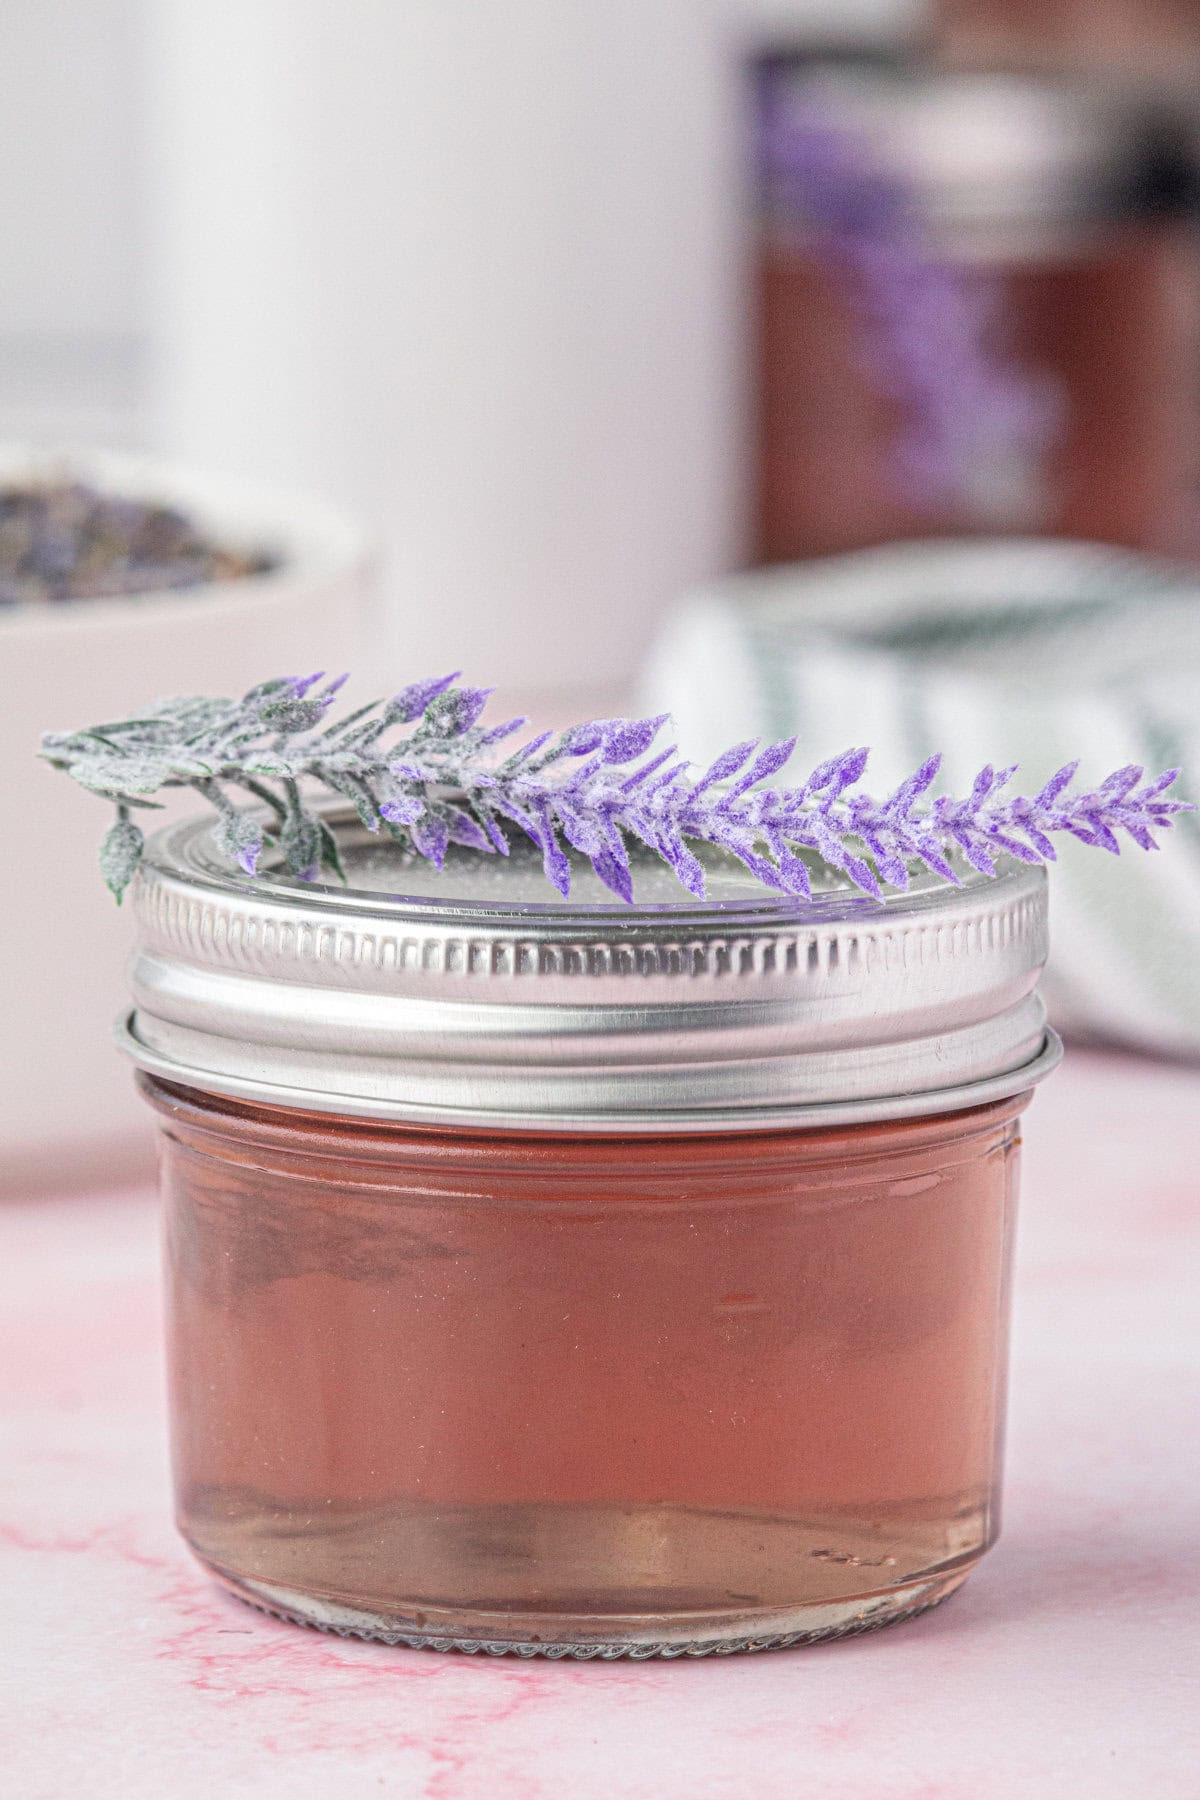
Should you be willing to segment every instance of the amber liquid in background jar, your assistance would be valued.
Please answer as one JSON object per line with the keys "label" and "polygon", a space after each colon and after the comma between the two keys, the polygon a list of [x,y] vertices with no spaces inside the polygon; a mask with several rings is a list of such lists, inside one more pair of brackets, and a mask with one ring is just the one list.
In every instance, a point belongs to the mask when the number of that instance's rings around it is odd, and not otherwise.
{"label": "amber liquid in background jar", "polygon": [[1005,1382],[1009,1260],[1022,1097],[957,1115],[807,1132],[661,1137],[453,1134],[222,1101],[141,1078],[162,1122],[172,1429],[180,1527],[198,1556],[234,1591],[292,1616],[373,1632],[532,1646],[696,1647],[832,1635],[905,1616],[957,1587],[996,1535]]}
{"label": "amber liquid in background jar", "polygon": [[905,425],[903,411],[869,374],[852,282],[833,263],[784,238],[764,239],[759,262],[756,555],[764,563],[835,553],[897,539],[970,533],[1038,532],[1184,556],[1200,552],[1200,346],[1196,305],[1200,276],[1196,244],[1173,227],[1132,225],[1082,255],[987,271],[1007,358],[1044,380],[1059,397],[1060,422],[1028,473],[1021,503],[974,508],[960,501],[924,504],[905,495],[894,477],[893,449]]}
{"label": "amber liquid in background jar", "polygon": [[930,51],[949,66],[1018,70],[1063,69],[1171,85],[1195,81],[1200,71],[1200,5],[1197,0],[933,0],[927,29]]}

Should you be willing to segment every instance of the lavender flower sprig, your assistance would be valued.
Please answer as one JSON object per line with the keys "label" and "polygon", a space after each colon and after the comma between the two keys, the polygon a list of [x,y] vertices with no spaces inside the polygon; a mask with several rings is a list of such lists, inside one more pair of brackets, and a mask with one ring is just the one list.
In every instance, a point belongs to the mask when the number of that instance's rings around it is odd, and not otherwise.
{"label": "lavender flower sprig", "polygon": [[[325,684],[317,676],[268,680],[237,701],[194,697],[161,702],[130,718],[42,739],[41,756],[116,806],[116,818],[100,850],[102,873],[119,902],[140,863],[145,840],[132,812],[158,804],[149,797],[161,789],[192,787],[217,809],[219,844],[234,863],[253,877],[266,845],[275,845],[292,875],[313,882],[324,866],[343,876],[335,834],[305,797],[303,784],[316,784],[350,801],[368,830],[388,833],[440,868],[451,843],[506,856],[512,826],[540,847],[547,878],[565,897],[571,882],[564,841],[586,858],[606,887],[627,903],[634,899],[628,845],[635,839],[672,868],[689,894],[704,896],[705,873],[689,843],[707,843],[732,854],[768,889],[806,898],[811,892],[806,850],[870,896],[907,887],[913,865],[958,883],[953,855],[989,877],[1000,854],[1033,864],[1055,859],[1054,833],[1117,853],[1119,831],[1146,851],[1189,803],[1165,798],[1178,770],[1145,781],[1141,767],[1121,767],[1094,790],[1074,791],[1077,763],[1065,765],[1031,798],[1008,792],[1016,768],[982,770],[966,799],[928,798],[942,759],[933,756],[888,796],[879,800],[858,788],[869,752],[854,748],[828,760],[794,788],[763,786],[788,762],[796,739],[761,747],[756,739],[735,745],[697,778],[672,746],[650,753],[666,718],[597,720],[535,737],[505,754],[499,747],[527,722],[519,717],[489,728],[479,723],[491,690],[456,685],[457,675],[421,681],[329,724],[326,717],[345,678]],[[234,793],[260,803],[254,812],[235,805]]]}

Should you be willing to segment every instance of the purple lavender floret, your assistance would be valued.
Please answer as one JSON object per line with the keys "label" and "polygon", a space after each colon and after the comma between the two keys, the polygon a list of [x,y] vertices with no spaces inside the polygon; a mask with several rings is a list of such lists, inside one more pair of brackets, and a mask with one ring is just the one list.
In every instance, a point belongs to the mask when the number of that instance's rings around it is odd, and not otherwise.
{"label": "purple lavender floret", "polygon": [[[1000,855],[1035,864],[1055,860],[1055,834],[1118,853],[1120,832],[1145,851],[1190,803],[1166,797],[1178,770],[1149,778],[1134,764],[1118,769],[1094,790],[1073,790],[1078,764],[1066,764],[1031,797],[1010,792],[1015,767],[982,769],[965,799],[930,795],[942,759],[932,756],[889,795],[877,798],[859,788],[869,753],[856,747],[824,762],[796,787],[769,786],[791,755],[796,741],[739,743],[697,776],[672,746],[653,750],[666,719],[605,719],[538,735],[501,757],[495,747],[527,722],[519,718],[490,729],[479,722],[489,690],[455,687],[455,676],[415,684],[389,701],[368,703],[330,725],[325,717],[341,684],[316,676],[264,682],[238,702],[197,698],[161,702],[128,720],[43,738],[42,757],[118,807],[101,859],[105,878],[119,899],[142,857],[142,835],[128,816],[160,788],[192,786],[219,810],[218,840],[235,865],[254,877],[263,848],[274,844],[291,874],[311,882],[324,867],[342,873],[335,833],[304,795],[313,784],[348,799],[368,830],[386,832],[441,869],[451,844],[506,856],[512,827],[538,845],[548,880],[566,897],[571,881],[570,846],[620,900],[633,901],[630,844],[641,844],[671,867],[688,893],[703,898],[706,876],[692,845],[705,843],[738,859],[767,889],[803,899],[810,896],[809,855],[870,896],[908,887],[914,869],[924,867],[951,884],[960,882],[959,863],[991,877]],[[235,806],[230,789],[248,793],[269,815]]]}
{"label": "purple lavender floret", "polygon": [[875,386],[897,404],[903,422],[892,448],[892,476],[899,499],[931,506],[971,498],[972,477],[982,460],[1025,468],[1044,453],[1058,427],[1061,409],[1053,386],[999,354],[987,341],[995,325],[996,289],[978,272],[974,277],[932,254],[914,194],[896,172],[882,165],[864,133],[835,121],[812,99],[800,104],[783,89],[768,83],[764,89],[761,149],[766,200],[774,213],[801,222],[819,251],[850,285],[862,332],[861,357]]}

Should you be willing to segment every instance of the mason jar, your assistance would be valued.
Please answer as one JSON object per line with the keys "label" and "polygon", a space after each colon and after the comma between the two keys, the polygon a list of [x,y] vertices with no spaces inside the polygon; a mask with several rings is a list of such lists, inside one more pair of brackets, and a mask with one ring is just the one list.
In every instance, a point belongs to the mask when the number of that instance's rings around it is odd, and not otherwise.
{"label": "mason jar", "polygon": [[958,1588],[998,1534],[1010,1264],[1021,1110],[1060,1052],[1034,987],[1046,950],[1045,872],[1015,864],[955,887],[929,876],[877,903],[825,877],[808,904],[768,894],[716,851],[708,855],[709,899],[693,902],[659,865],[636,866],[637,905],[616,903],[582,865],[567,901],[548,887],[533,849],[503,859],[452,848],[443,872],[341,820],[345,888],[232,872],[203,819],[160,833],[138,878],[134,1005],[121,1033],[160,1125],[165,1210],[170,1411],[179,1527],[201,1564],[240,1598],[293,1621],[414,1646],[581,1657],[698,1655],[812,1642],[912,1618]]}
{"label": "mason jar", "polygon": [[913,538],[1039,534],[1195,557],[1200,483],[1200,273],[1195,226],[1196,157],[1172,108],[1110,85],[984,72],[937,73],[870,58],[777,55],[755,67],[757,214],[754,236],[754,556],[769,563]]}

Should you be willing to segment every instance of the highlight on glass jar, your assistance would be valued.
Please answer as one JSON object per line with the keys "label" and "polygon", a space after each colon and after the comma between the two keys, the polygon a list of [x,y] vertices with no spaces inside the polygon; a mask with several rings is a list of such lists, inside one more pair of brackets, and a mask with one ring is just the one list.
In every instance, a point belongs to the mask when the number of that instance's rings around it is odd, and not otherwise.
{"label": "highlight on glass jar", "polygon": [[[866,753],[847,752],[788,790],[769,785],[791,746],[740,745],[699,778],[652,746],[663,721],[597,721],[502,754],[481,718],[485,694],[446,681],[419,683],[384,705],[325,722],[338,683],[268,682],[238,703],[187,700],[45,743],[48,758],[118,804],[103,863],[118,893],[137,875],[133,1009],[119,1030],[161,1127],[171,1426],[179,1527],[200,1562],[233,1593],[284,1618],[392,1643],[561,1657],[695,1655],[820,1641],[914,1617],[960,1587],[998,1533],[1010,1265],[1021,1112],[1060,1054],[1035,987],[1046,950],[1046,857],[1059,830],[1101,845],[1119,829],[1144,848],[1185,804],[1134,769],[1081,793],[1067,768],[1029,799],[1008,795],[1010,773],[984,771],[967,800],[929,799],[934,763],[879,802],[860,790]],[[142,840],[131,814],[157,787],[192,785],[218,809]],[[302,782],[351,796],[314,812]],[[229,791],[250,786],[260,812],[236,811]]]}

